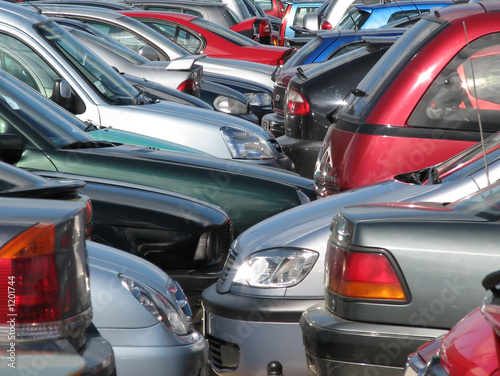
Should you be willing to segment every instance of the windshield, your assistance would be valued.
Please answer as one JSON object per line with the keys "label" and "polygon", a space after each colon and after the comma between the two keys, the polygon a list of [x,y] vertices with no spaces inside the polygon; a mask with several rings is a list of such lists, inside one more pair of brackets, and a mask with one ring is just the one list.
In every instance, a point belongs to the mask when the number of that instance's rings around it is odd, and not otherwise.
{"label": "windshield", "polygon": [[94,141],[94,139],[84,132],[86,124],[56,104],[26,86],[21,84],[5,73],[1,71],[0,76],[2,83],[0,87],[0,133],[19,133],[32,142],[37,147],[42,149],[59,148],[77,142],[83,142]]}
{"label": "windshield", "polygon": [[500,183],[497,183],[492,186],[472,196],[449,205],[450,208],[456,211],[462,212],[483,218],[497,223],[500,219]]}
{"label": "windshield", "polygon": [[364,93],[362,96],[350,95],[341,111],[342,113],[360,118],[363,113],[368,113],[375,100],[385,87],[391,83],[391,77],[395,77],[400,69],[426,44],[428,39],[431,39],[434,35],[441,31],[443,24],[432,20],[422,19],[410,28],[392,45],[390,49],[374,66],[357,86],[358,91]]}
{"label": "windshield", "polygon": [[36,26],[40,34],[69,62],[77,69],[85,80],[93,86],[97,93],[109,102],[116,105],[129,105],[134,104],[137,96],[140,95],[138,91],[120,76],[118,72],[114,71],[111,67],[102,61],[94,58],[85,47],[74,39],[59,26],[53,22]]}
{"label": "windshield", "polygon": [[238,46],[255,46],[260,44],[251,39],[238,33],[214,23],[201,18],[198,18],[191,21],[194,24],[199,26],[203,28]]}

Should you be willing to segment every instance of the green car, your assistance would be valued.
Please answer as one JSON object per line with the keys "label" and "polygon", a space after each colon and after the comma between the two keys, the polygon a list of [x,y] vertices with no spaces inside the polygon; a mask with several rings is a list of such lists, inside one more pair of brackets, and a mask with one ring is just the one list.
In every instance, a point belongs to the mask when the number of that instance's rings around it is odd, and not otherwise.
{"label": "green car", "polygon": [[281,169],[259,166],[208,156],[162,150],[150,147],[99,141],[92,137],[92,126],[83,122],[51,101],[5,72],[0,71],[0,159],[20,167],[35,170],[55,171],[111,179],[161,188],[191,196],[220,206],[232,219],[236,235],[265,218],[314,199],[313,181]]}

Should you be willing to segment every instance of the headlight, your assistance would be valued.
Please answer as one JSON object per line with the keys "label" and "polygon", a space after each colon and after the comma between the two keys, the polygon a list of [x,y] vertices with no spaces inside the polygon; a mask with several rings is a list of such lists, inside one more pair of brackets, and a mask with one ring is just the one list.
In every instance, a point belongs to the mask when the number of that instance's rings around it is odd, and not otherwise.
{"label": "headlight", "polygon": [[253,159],[257,160],[266,159],[272,159],[276,158],[276,151],[268,141],[259,135],[254,133],[250,133],[246,131],[231,127],[221,127],[221,134],[231,154],[232,158],[237,159]]}
{"label": "headlight", "polygon": [[269,93],[261,92],[259,93],[246,93],[245,96],[247,97],[248,101],[251,106],[270,107],[272,106],[272,97]]}
{"label": "headlight", "polygon": [[187,320],[183,320],[180,314],[168,300],[163,295],[153,288],[143,283],[123,275],[119,275],[123,285],[141,304],[145,308],[162,323],[176,335],[187,335],[192,329],[190,324]]}
{"label": "headlight", "polygon": [[241,115],[248,114],[249,111],[246,103],[244,103],[238,100],[221,95],[217,97],[214,101],[214,106],[218,111],[229,114],[236,115]]}
{"label": "headlight", "polygon": [[290,287],[301,282],[312,268],[318,257],[318,253],[313,251],[297,249],[274,249],[255,253],[246,259],[238,269],[232,283],[261,288],[279,288]]}

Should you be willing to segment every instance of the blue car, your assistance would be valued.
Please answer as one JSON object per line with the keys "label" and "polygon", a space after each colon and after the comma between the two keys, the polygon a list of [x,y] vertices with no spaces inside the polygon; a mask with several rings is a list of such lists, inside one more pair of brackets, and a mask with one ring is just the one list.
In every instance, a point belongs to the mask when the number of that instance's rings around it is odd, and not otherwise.
{"label": "blue car", "polygon": [[296,66],[326,61],[358,48],[365,46],[375,39],[379,39],[389,37],[391,38],[402,35],[406,29],[404,28],[392,28],[388,29],[377,29],[361,30],[357,31],[353,30],[338,30],[319,33],[301,48],[285,62],[282,69],[287,69]]}
{"label": "blue car", "polygon": [[323,4],[325,0],[284,0],[283,3],[285,10],[282,18],[277,42],[279,46],[283,46],[287,45],[287,39],[296,37],[296,33],[293,27],[302,26],[302,21],[305,14],[314,12]]}
{"label": "blue car", "polygon": [[406,1],[386,3],[380,3],[368,5],[362,4],[354,4],[341,20],[335,29],[346,30],[356,30],[378,28],[383,26],[391,22],[423,13],[427,13],[432,9],[440,8],[457,3],[457,1],[451,0],[417,0],[415,1]]}

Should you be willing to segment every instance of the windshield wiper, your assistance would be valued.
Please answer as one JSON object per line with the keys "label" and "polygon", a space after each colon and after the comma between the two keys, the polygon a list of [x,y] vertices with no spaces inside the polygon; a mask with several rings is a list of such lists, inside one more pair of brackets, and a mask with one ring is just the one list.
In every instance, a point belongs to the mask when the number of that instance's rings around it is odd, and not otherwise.
{"label": "windshield wiper", "polygon": [[62,145],[61,149],[88,149],[92,148],[109,147],[115,146],[115,144],[110,142],[103,141],[89,140],[80,140],[63,146]]}

